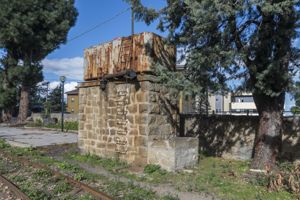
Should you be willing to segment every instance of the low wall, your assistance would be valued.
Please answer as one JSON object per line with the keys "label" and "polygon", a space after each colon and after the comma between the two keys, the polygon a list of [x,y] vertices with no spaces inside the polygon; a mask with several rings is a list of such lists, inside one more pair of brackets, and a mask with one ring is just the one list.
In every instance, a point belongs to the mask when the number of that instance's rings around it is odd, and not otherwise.
{"label": "low wall", "polygon": [[[184,116],[185,121],[184,126],[186,136],[195,136],[199,137],[199,148],[201,150],[209,155],[216,156],[232,159],[246,160],[253,157],[253,151],[255,136],[258,129],[259,120],[257,116],[218,116],[202,117],[195,115]],[[300,122],[299,118],[285,118],[283,128],[282,158],[292,161],[300,160]]]}
{"label": "low wall", "polygon": [[[64,121],[68,121],[73,122],[78,121],[78,114],[76,114],[64,113]],[[42,113],[32,113],[32,115],[31,116],[33,121],[36,121],[37,119],[41,120],[43,119],[42,117]],[[51,118],[56,118],[59,122],[61,119],[61,113],[51,113]]]}

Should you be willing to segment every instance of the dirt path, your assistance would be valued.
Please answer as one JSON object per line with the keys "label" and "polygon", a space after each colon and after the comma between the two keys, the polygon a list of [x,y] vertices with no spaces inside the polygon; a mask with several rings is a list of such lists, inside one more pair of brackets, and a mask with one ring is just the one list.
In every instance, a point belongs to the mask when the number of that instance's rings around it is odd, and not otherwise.
{"label": "dirt path", "polygon": [[[88,164],[74,161],[68,160],[71,164],[75,164],[79,166],[83,169],[91,173],[104,176],[111,180],[117,180],[121,182],[128,183],[132,183],[137,186],[151,190],[155,192],[160,196],[170,195],[175,196],[176,196],[181,200],[218,200],[220,199],[211,194],[203,192],[202,193],[192,192],[185,192],[176,190],[172,185],[166,184],[158,184],[156,185],[148,183],[132,180],[125,177],[122,177],[118,176],[99,166],[92,166]],[[66,160],[66,159],[55,155],[55,159],[62,161]]]}

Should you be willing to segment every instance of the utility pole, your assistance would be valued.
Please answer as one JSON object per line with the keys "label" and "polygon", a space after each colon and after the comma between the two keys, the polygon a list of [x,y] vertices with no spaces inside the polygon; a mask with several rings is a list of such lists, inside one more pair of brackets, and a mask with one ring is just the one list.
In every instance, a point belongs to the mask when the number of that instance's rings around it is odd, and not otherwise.
{"label": "utility pole", "polygon": [[134,9],[132,5],[131,10],[131,43],[130,58],[130,68],[133,69],[134,54],[133,50],[134,52]]}
{"label": "utility pole", "polygon": [[131,10],[131,15],[132,13],[131,20],[131,24],[132,22],[131,27],[131,34],[133,37],[134,33],[134,19],[135,21],[134,16],[134,9],[132,5]]}
{"label": "utility pole", "polygon": [[63,133],[64,129],[64,85],[66,77],[65,76],[61,76],[60,78],[61,84],[61,130]]}

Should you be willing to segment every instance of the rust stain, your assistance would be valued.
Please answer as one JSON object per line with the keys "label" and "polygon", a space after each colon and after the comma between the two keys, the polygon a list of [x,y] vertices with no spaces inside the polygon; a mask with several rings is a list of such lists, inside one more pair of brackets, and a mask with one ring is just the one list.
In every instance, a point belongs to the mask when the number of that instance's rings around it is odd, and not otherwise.
{"label": "rust stain", "polygon": [[175,70],[176,62],[176,49],[174,45],[167,44],[163,38],[153,33],[144,32],[144,33],[134,35],[132,41],[131,37],[126,37],[118,38],[110,42],[89,48],[84,50],[84,79],[85,81],[98,79],[106,75],[120,72],[126,70],[131,69],[139,73],[152,71],[154,66],[158,63],[165,67],[169,68],[171,70]]}

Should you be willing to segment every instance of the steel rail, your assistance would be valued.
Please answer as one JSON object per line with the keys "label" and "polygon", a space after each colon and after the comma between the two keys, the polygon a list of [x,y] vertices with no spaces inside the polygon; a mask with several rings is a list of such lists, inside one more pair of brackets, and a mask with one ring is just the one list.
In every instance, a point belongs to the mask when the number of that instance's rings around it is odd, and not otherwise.
{"label": "steel rail", "polygon": [[78,187],[83,190],[91,194],[95,199],[100,200],[114,200],[113,198],[106,194],[102,192],[95,189],[88,185],[78,181],[71,177],[63,174],[62,173],[47,166],[42,164],[33,162],[26,158],[16,157],[17,156],[14,157],[5,152],[1,152],[0,154],[1,154],[8,159],[13,160],[11,161],[19,162],[27,166],[32,166],[32,167],[41,169],[48,170],[52,172],[54,176],[56,176],[64,178],[67,182],[76,187]]}
{"label": "steel rail", "polygon": [[18,197],[18,199],[25,200],[30,200],[30,198],[26,195],[13,183],[9,180],[5,178],[5,177],[0,174],[0,182],[1,182],[8,187],[8,189],[12,191],[14,195]]}

